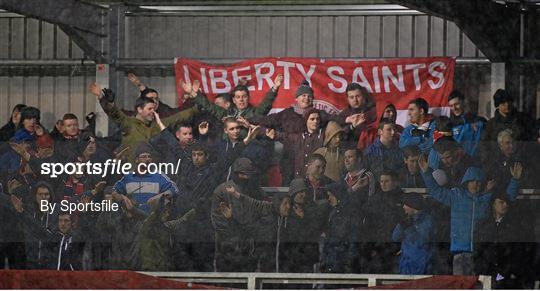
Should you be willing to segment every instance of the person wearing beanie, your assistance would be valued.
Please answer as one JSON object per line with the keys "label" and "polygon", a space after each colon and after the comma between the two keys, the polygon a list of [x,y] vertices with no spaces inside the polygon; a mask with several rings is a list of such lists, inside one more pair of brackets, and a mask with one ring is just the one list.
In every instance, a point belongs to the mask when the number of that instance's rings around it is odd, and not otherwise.
{"label": "person wearing beanie", "polygon": [[17,104],[13,109],[12,111],[10,120],[2,127],[0,129],[0,142],[7,141],[14,135],[17,128],[21,120],[21,111],[27,106],[24,104]]}
{"label": "person wearing beanie", "polygon": [[465,96],[459,90],[453,90],[448,97],[448,104],[450,108],[450,119],[452,123],[452,133],[453,137],[462,147],[466,153],[472,157],[476,157],[479,151],[481,137],[486,127],[486,119],[477,115],[474,113],[466,110],[468,109],[465,100]]}
{"label": "person wearing beanie", "polygon": [[494,104],[496,108],[495,116],[487,122],[485,135],[482,138],[483,141],[495,141],[498,133],[505,129],[511,129],[513,132],[514,138],[519,141],[532,141],[536,135],[532,132],[534,122],[531,117],[524,113],[517,111],[513,104],[513,98],[505,89],[498,89],[495,93],[493,97]]}
{"label": "person wearing beanie", "polygon": [[232,167],[232,179],[216,187],[212,195],[211,218],[215,233],[215,264],[217,271],[224,272],[234,271],[253,272],[257,269],[258,258],[273,256],[269,237],[274,233],[273,228],[274,220],[272,216],[273,207],[271,202],[262,201],[266,199],[266,194],[262,189],[257,178],[257,170],[252,161],[246,158],[240,157],[235,160]]}
{"label": "person wearing beanie", "polygon": [[[249,123],[256,125],[260,125],[266,128],[273,129],[279,132],[286,133],[301,133],[305,131],[305,120],[304,115],[305,111],[313,107],[314,92],[307,80],[303,80],[297,89],[296,93],[295,104],[279,112],[263,116],[254,117],[248,119]],[[282,185],[287,186],[295,175],[293,166],[295,157],[294,155],[290,155],[290,151],[285,151],[280,163],[280,168],[282,175]],[[335,120],[338,116],[331,115],[322,110],[320,111],[321,119],[321,126],[323,127],[331,120]],[[289,148],[295,146],[284,141],[283,148]]]}
{"label": "person wearing beanie", "polygon": [[[477,167],[471,167],[467,169],[459,186],[452,188],[441,187],[436,182],[428,165],[426,157],[422,155],[418,162],[430,197],[443,204],[450,207],[451,215],[451,239],[450,250],[453,255],[453,275],[472,275],[474,271],[473,245],[474,241],[473,234],[476,228],[476,223],[489,215],[489,208],[491,199],[493,195],[491,191],[494,186],[492,182],[488,183],[485,190],[482,192],[482,186],[485,180],[485,176],[483,170]],[[520,183],[519,180],[522,174],[523,168],[518,162],[511,169],[512,178],[510,182],[507,186],[506,192],[508,199],[512,201],[516,199]]]}
{"label": "person wearing beanie", "polygon": [[[290,133],[296,133],[303,132],[305,124],[304,121],[304,112],[308,109],[313,107],[314,92],[307,80],[303,80],[296,91],[295,103],[290,107],[279,112],[267,115],[250,118],[248,120],[251,124],[260,125],[267,128],[275,129],[281,132]],[[336,119],[336,117],[332,117],[327,113],[321,110],[322,119],[321,119],[323,126],[330,120]]]}
{"label": "person wearing beanie", "polygon": [[392,234],[392,239],[396,242],[401,242],[401,249],[399,261],[399,270],[401,275],[415,275],[432,274],[432,258],[433,256],[432,243],[434,235],[434,223],[430,214],[426,210],[426,204],[423,197],[417,193],[408,193],[402,195],[403,199],[402,207],[405,214],[401,220],[395,227]]}
{"label": "person wearing beanie", "polygon": [[[313,191],[308,182],[305,178],[297,178],[292,180],[289,186],[289,194],[292,204],[292,209],[281,234],[279,253],[280,272],[291,272],[312,273],[314,269],[314,265],[319,261],[319,242],[322,231],[321,227],[328,218],[331,207],[328,202],[328,197],[325,189],[323,198],[314,203]],[[323,157],[318,156],[314,161]]]}

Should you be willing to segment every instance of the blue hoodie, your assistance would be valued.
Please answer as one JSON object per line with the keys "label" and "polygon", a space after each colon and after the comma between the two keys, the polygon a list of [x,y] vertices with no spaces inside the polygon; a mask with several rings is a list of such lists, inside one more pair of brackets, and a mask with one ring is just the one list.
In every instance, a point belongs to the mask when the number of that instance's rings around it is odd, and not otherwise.
{"label": "blue hoodie", "polygon": [[418,126],[414,124],[411,124],[405,128],[400,138],[399,144],[400,148],[404,148],[408,146],[418,146],[422,153],[428,153],[431,149],[433,145],[433,134],[436,127],[436,123],[433,119],[429,124],[427,131],[427,136],[413,136],[412,131],[418,128]]}
{"label": "blue hoodie", "polygon": [[485,119],[474,116],[462,114],[460,117],[452,116],[452,120],[455,125],[452,127],[453,138],[462,146],[466,153],[473,157],[476,157],[478,148],[482,134],[486,126]]}
{"label": "blue hoodie", "polygon": [[432,265],[431,261],[433,252],[431,243],[433,236],[433,218],[423,210],[412,216],[412,224],[408,227],[404,228],[401,224],[397,224],[393,231],[392,238],[396,242],[401,241],[401,251],[399,267],[400,273],[405,275],[432,274]]}
{"label": "blue hoodie", "polygon": [[[450,249],[453,254],[473,251],[473,236],[475,223],[484,218],[490,213],[490,209],[492,193],[483,193],[471,194],[466,188],[466,183],[470,181],[484,181],[484,174],[482,169],[475,167],[470,167],[467,170],[461,182],[462,187],[457,187],[450,189],[439,186],[436,182],[432,175],[432,170],[430,169],[422,173],[425,184],[429,191],[429,196],[451,208],[451,245]],[[512,178],[507,188],[507,194],[510,201],[514,201],[518,195],[519,182]]]}

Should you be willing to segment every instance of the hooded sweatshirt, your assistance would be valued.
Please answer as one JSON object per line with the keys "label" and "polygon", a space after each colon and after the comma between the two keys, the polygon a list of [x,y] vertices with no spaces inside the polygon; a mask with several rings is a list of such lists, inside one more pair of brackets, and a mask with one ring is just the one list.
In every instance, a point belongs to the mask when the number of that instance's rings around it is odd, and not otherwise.
{"label": "hooded sweatshirt", "polygon": [[[429,196],[451,208],[451,244],[450,249],[453,254],[473,251],[473,235],[476,222],[485,218],[489,214],[491,202],[492,193],[480,193],[472,194],[467,189],[467,182],[472,181],[484,181],[484,173],[480,168],[474,167],[470,167],[466,172],[461,182],[461,186],[449,189],[439,186],[435,180],[430,169],[422,173],[423,178],[427,188],[429,189]],[[507,187],[507,194],[510,201],[514,201],[518,195],[519,181],[512,178]]]}
{"label": "hooded sweatshirt", "polygon": [[321,154],[326,160],[326,166],[324,174],[335,182],[338,182],[345,173],[344,162],[344,154],[342,150],[338,147],[333,149],[328,146],[332,138],[339,134],[344,132],[340,125],[336,122],[330,121],[326,127],[325,132],[324,147],[318,149],[313,153]]}

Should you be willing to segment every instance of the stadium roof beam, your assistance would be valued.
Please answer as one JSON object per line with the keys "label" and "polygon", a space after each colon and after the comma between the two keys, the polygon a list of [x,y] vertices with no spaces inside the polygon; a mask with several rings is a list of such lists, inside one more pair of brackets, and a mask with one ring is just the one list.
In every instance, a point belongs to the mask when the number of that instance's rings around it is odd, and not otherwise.
{"label": "stadium roof beam", "polygon": [[522,57],[520,54],[520,21],[521,14],[519,10],[515,9],[510,9],[504,5],[488,0],[480,0],[476,1],[464,0],[392,0],[391,2],[411,8],[428,14],[433,15],[453,21],[477,46],[492,62],[502,62]]}
{"label": "stadium roof beam", "polygon": [[5,10],[59,25],[59,27],[75,41],[88,57],[97,62],[103,62],[105,59],[104,49],[103,49],[106,36],[105,29],[106,14],[107,10],[97,5],[88,4],[80,1],[72,0],[0,0],[0,8]]}

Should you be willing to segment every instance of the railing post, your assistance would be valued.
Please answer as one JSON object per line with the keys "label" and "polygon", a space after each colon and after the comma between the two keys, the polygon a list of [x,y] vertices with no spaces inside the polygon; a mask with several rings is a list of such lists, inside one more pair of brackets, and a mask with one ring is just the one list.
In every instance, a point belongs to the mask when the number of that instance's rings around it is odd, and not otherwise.
{"label": "railing post", "polygon": [[480,275],[478,280],[482,283],[482,289],[487,290],[493,289],[492,288],[491,276],[481,275]]}
{"label": "railing post", "polygon": [[369,277],[368,280],[368,287],[372,287],[377,286],[377,279],[374,277]]}
{"label": "railing post", "polygon": [[255,274],[251,273],[248,275],[247,282],[247,289],[250,290],[255,290],[257,286],[256,285],[256,279]]}

